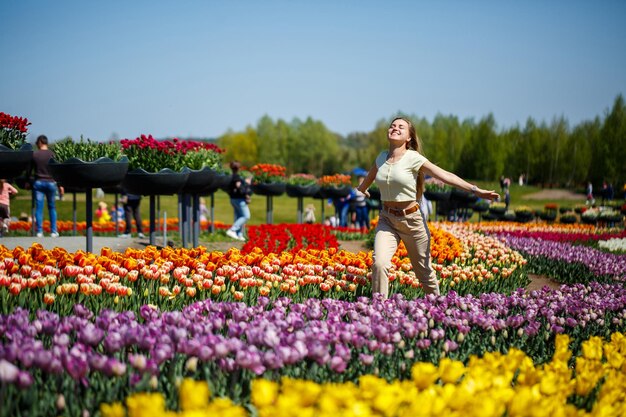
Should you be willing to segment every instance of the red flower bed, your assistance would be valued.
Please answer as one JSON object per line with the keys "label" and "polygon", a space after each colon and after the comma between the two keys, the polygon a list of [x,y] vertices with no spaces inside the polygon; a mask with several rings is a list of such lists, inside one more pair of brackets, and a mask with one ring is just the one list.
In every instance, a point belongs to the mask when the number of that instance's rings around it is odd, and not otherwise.
{"label": "red flower bed", "polygon": [[248,231],[249,240],[242,248],[242,253],[249,253],[256,247],[260,248],[264,254],[275,253],[279,253],[287,251],[294,253],[304,249],[318,249],[322,250],[332,248],[338,248],[338,242],[336,238],[332,233],[330,227],[325,226],[318,224],[283,224],[273,225],[265,224],[267,225],[249,226]]}

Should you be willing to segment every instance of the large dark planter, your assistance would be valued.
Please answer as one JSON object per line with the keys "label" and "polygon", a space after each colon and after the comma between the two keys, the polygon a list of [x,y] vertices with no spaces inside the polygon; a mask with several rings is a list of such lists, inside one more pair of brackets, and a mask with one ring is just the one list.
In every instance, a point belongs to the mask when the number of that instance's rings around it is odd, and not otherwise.
{"label": "large dark planter", "polygon": [[332,198],[330,199],[347,197],[352,191],[352,187],[347,185],[339,187],[321,187],[320,190],[321,195],[325,198]]}
{"label": "large dark planter", "polygon": [[497,207],[490,207],[488,212],[496,216],[501,216],[505,214],[506,210],[506,208],[502,207],[503,208]]}
{"label": "large dark planter", "polygon": [[120,183],[119,185],[111,187],[103,187],[102,190],[107,194],[123,194],[124,192],[125,191]]}
{"label": "large dark planter", "polygon": [[534,219],[534,217],[532,213],[526,212],[517,212],[516,211],[515,216],[516,221],[523,223],[529,222],[530,221]]}
{"label": "large dark planter", "polygon": [[552,211],[547,211],[541,212],[539,216],[541,220],[547,221],[550,222],[555,221],[557,216],[556,211],[557,210],[550,210]]}
{"label": "large dark planter", "polygon": [[288,196],[293,197],[313,197],[320,189],[319,185],[315,184],[307,186],[300,185],[286,184],[286,192]]}
{"label": "large dark planter", "polygon": [[181,192],[191,194],[202,194],[213,186],[214,180],[218,174],[217,172],[207,167],[200,170],[190,170],[188,178]]}
{"label": "large dark planter", "polygon": [[572,216],[562,216],[559,218],[559,222],[565,224],[572,224],[576,223],[577,220],[576,217]]}
{"label": "large dark planter", "polygon": [[48,165],[50,173],[59,185],[70,188],[79,189],[96,188],[113,187],[120,184],[124,178],[128,170],[128,160],[125,156],[119,161],[114,161],[109,158],[103,157],[96,160],[87,162],[77,158],[71,158],[61,163],[51,158]]}
{"label": "large dark planter", "polygon": [[148,172],[142,169],[137,169],[127,172],[122,184],[125,189],[130,193],[140,195],[170,195],[179,193],[184,186],[189,175],[189,170],[185,167],[180,173],[167,168],[155,173]]}
{"label": "large dark planter", "polygon": [[425,190],[424,192],[424,196],[427,200],[434,201],[446,201],[450,199],[451,192],[449,191],[431,191]]}
{"label": "large dark planter", "polygon": [[598,218],[596,217],[589,217],[581,216],[581,221],[585,224],[589,224],[594,225],[598,222]]}
{"label": "large dark planter", "polygon": [[286,183],[252,183],[252,190],[254,194],[262,195],[267,196],[277,196],[281,195],[285,193],[286,187]]}
{"label": "large dark planter", "polygon": [[213,194],[217,191],[221,190],[228,193],[228,190],[232,176],[233,175],[215,173],[211,180],[211,184],[203,189],[199,194],[205,196]]}
{"label": "large dark planter", "polygon": [[459,203],[459,207],[469,207],[469,205],[477,201],[478,197],[472,193],[454,188],[450,193],[450,200],[455,201]]}
{"label": "large dark planter", "polygon": [[32,145],[28,144],[24,144],[19,150],[13,150],[3,145],[0,145],[0,178],[11,179],[19,176],[30,167],[33,153]]}
{"label": "large dark planter", "polygon": [[489,204],[486,200],[482,200],[474,203],[470,204],[469,208],[479,213],[484,213],[488,211],[489,209]]}

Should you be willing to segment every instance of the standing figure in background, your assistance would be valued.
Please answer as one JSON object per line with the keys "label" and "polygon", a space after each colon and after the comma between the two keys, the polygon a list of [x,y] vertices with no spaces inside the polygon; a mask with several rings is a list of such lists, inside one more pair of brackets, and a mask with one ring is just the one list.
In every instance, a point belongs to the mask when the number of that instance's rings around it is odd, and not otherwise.
{"label": "standing figure in background", "polygon": [[[33,184],[33,191],[35,194],[36,237],[43,237],[43,213],[44,197],[47,202],[51,230],[50,237],[59,237],[57,226],[57,215],[55,199],[57,191],[57,184],[51,175],[48,170],[48,163],[50,159],[54,157],[54,153],[48,148],[48,138],[44,135],[40,135],[36,141],[37,150],[33,153],[33,167],[35,180]],[[60,195],[63,195],[63,187],[59,186],[58,191]]]}
{"label": "standing figure in background", "polygon": [[208,221],[208,217],[210,213],[206,205],[206,199],[202,196],[199,200],[200,222],[204,222]]}
{"label": "standing figure in background", "polygon": [[[358,190],[358,185],[354,191],[354,201],[356,216],[356,226],[362,233],[366,233],[369,229],[370,225],[369,220],[369,212],[368,208],[365,194]],[[358,184],[361,185],[365,177],[358,177]]]}
{"label": "standing figure in background", "polygon": [[123,203],[125,216],[125,232],[118,237],[125,238],[129,238],[132,234],[132,221],[134,217],[139,239],[145,237],[142,230],[142,222],[140,210],[141,196],[139,195],[128,193],[123,193],[121,199]]}
{"label": "standing figure in background", "polygon": [[9,228],[10,216],[10,201],[11,195],[17,194],[18,190],[9,183],[5,179],[0,179],[0,236],[4,236],[8,232]]}
{"label": "standing figure in background", "polygon": [[316,219],[315,212],[315,208],[313,204],[309,204],[305,207],[304,214],[304,222],[307,224],[311,224],[315,223]]}
{"label": "standing figure in background", "polygon": [[587,205],[591,205],[595,204],[595,200],[593,196],[593,187],[591,182],[588,182],[587,185],[585,193],[586,195],[586,203]]}
{"label": "standing figure in background", "polygon": [[236,240],[245,241],[244,232],[245,223],[250,219],[250,211],[248,205],[250,190],[250,184],[245,179],[241,177],[239,173],[241,165],[238,161],[232,161],[230,165],[232,176],[228,191],[230,197],[230,201],[234,211],[234,224],[227,230],[226,235]]}

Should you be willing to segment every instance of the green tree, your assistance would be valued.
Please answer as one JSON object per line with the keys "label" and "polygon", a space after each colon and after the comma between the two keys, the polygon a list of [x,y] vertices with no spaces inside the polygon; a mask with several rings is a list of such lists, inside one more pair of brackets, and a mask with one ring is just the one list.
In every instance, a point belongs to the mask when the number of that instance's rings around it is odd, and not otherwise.
{"label": "green tree", "polygon": [[223,157],[223,162],[228,163],[234,160],[240,161],[245,166],[253,166],[258,160],[258,144],[256,130],[249,125],[244,132],[235,132],[229,131],[218,139],[218,143],[221,148],[225,150]]}
{"label": "green tree", "polygon": [[594,156],[592,164],[593,168],[591,173],[592,179],[596,182],[606,180],[614,184],[626,180],[626,106],[621,94],[616,97],[611,111],[607,114],[600,132],[600,137],[594,147]]}

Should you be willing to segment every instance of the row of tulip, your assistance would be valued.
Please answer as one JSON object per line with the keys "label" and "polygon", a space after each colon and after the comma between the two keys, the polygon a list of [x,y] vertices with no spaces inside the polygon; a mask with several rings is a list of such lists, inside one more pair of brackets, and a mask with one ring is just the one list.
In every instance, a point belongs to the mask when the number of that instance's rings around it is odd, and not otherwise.
{"label": "row of tulip", "polygon": [[[73,233],[75,228],[79,234],[84,234],[87,228],[86,221],[77,221],[75,224],[73,221],[57,220],[57,230],[62,235],[69,235]],[[9,225],[9,229],[11,233],[20,234],[27,234],[31,232],[32,228],[32,222],[21,220],[19,221],[12,221]],[[92,223],[93,232],[97,234],[113,234],[117,231],[115,222],[109,221],[104,223],[96,222]],[[157,231],[163,231],[167,227],[167,231],[178,231],[179,227],[179,223],[177,218],[170,218],[165,222],[162,220],[156,220],[155,226]],[[214,224],[214,228],[226,230],[230,226],[217,220]],[[211,222],[203,219],[200,223],[200,228],[205,231],[210,227]],[[43,225],[43,229],[47,234],[51,230],[49,220],[44,220]],[[117,225],[119,231],[125,230],[126,221],[120,220]],[[149,221],[145,220],[141,222],[143,230],[149,230]]]}
{"label": "row of tulip", "polygon": [[[430,363],[416,363],[411,369],[411,379],[387,381],[377,376],[366,375],[359,378],[358,383],[322,384],[288,378],[277,381],[258,379],[252,382],[251,402],[256,415],[263,417],[330,416],[422,416],[461,415],[469,417],[532,416],[543,417],[558,416],[617,416],[626,414],[626,396],[623,389],[626,383],[626,337],[623,333],[613,333],[608,342],[594,336],[583,343],[581,354],[574,357],[568,347],[569,339],[567,335],[558,335],[555,341],[555,352],[550,362],[536,366],[524,352],[514,348],[505,353],[488,353],[481,357],[473,357],[466,366],[461,362],[444,359],[437,365]],[[126,407],[120,402],[100,405],[101,417],[125,417],[144,417],[215,415],[241,417],[249,415],[247,409],[224,398],[213,398],[208,383],[187,378],[180,383],[178,405],[180,412],[166,411],[164,395],[157,393],[133,393],[125,400]]]}
{"label": "row of tulip", "polygon": [[[10,251],[0,244],[0,295],[2,312],[9,313],[16,305],[31,308],[47,308],[63,314],[77,301],[96,311],[106,308],[136,310],[143,304],[152,303],[163,309],[177,309],[197,299],[232,300],[254,303],[259,296],[274,298],[287,295],[299,301],[312,297],[328,297],[351,300],[371,292],[369,281],[373,254],[367,252],[351,253],[332,247],[325,249],[298,249],[303,242],[290,251],[264,253],[260,248],[247,249],[248,253],[232,248],[225,253],[207,251],[204,247],[181,249],[148,247],[144,250],[128,249],[122,254],[105,247],[99,256],[81,251],[70,253],[61,248],[46,250],[37,243],[26,249],[19,247]],[[522,268],[526,262],[518,253],[507,248],[497,239],[452,226],[433,227],[431,249],[443,291],[453,289],[459,293],[479,293],[491,291],[510,292],[526,283]],[[393,261],[391,276],[391,293],[401,293],[411,298],[422,293],[421,286],[413,271],[404,247],[400,247]],[[328,228],[320,225],[297,225],[291,229],[294,236],[307,235],[307,245],[322,245],[334,242]],[[285,227],[259,227],[258,231],[271,230],[265,239],[274,240]]]}
{"label": "row of tulip", "polygon": [[567,242],[560,242],[527,237],[518,237],[512,234],[503,236],[507,245],[519,251],[532,258],[531,265],[529,272],[548,275],[563,283],[584,282],[589,279],[606,282],[619,282],[626,283],[626,254],[614,254],[583,245],[577,245]]}
{"label": "row of tulip", "polygon": [[364,297],[355,302],[313,299],[298,304],[285,297],[274,301],[262,297],[254,307],[238,303],[204,301],[193,304],[179,311],[163,312],[152,306],[144,305],[137,315],[130,311],[119,313],[107,310],[97,315],[80,305],[74,306],[74,313],[64,317],[44,310],[30,311],[20,308],[0,317],[2,377],[8,368],[14,370],[12,379],[11,404],[18,406],[36,394],[48,407],[60,393],[68,398],[74,391],[76,407],[88,408],[99,402],[117,400],[153,381],[160,392],[171,393],[172,380],[185,374],[212,381],[214,393],[241,402],[249,401],[250,383],[257,375],[275,381],[283,377],[303,378],[319,383],[356,381],[363,375],[373,374],[390,381],[410,378],[412,366],[417,362],[437,363],[445,358],[466,362],[473,355],[522,349],[536,363],[546,362],[553,354],[553,341],[556,334],[570,334],[572,351],[578,354],[582,342],[592,336],[608,337],[612,333],[625,330],[626,310],[626,289],[623,285],[594,284],[528,292],[521,289],[509,296],[497,293],[461,296],[452,292],[445,296],[431,296],[410,300],[398,295],[389,300]]}

